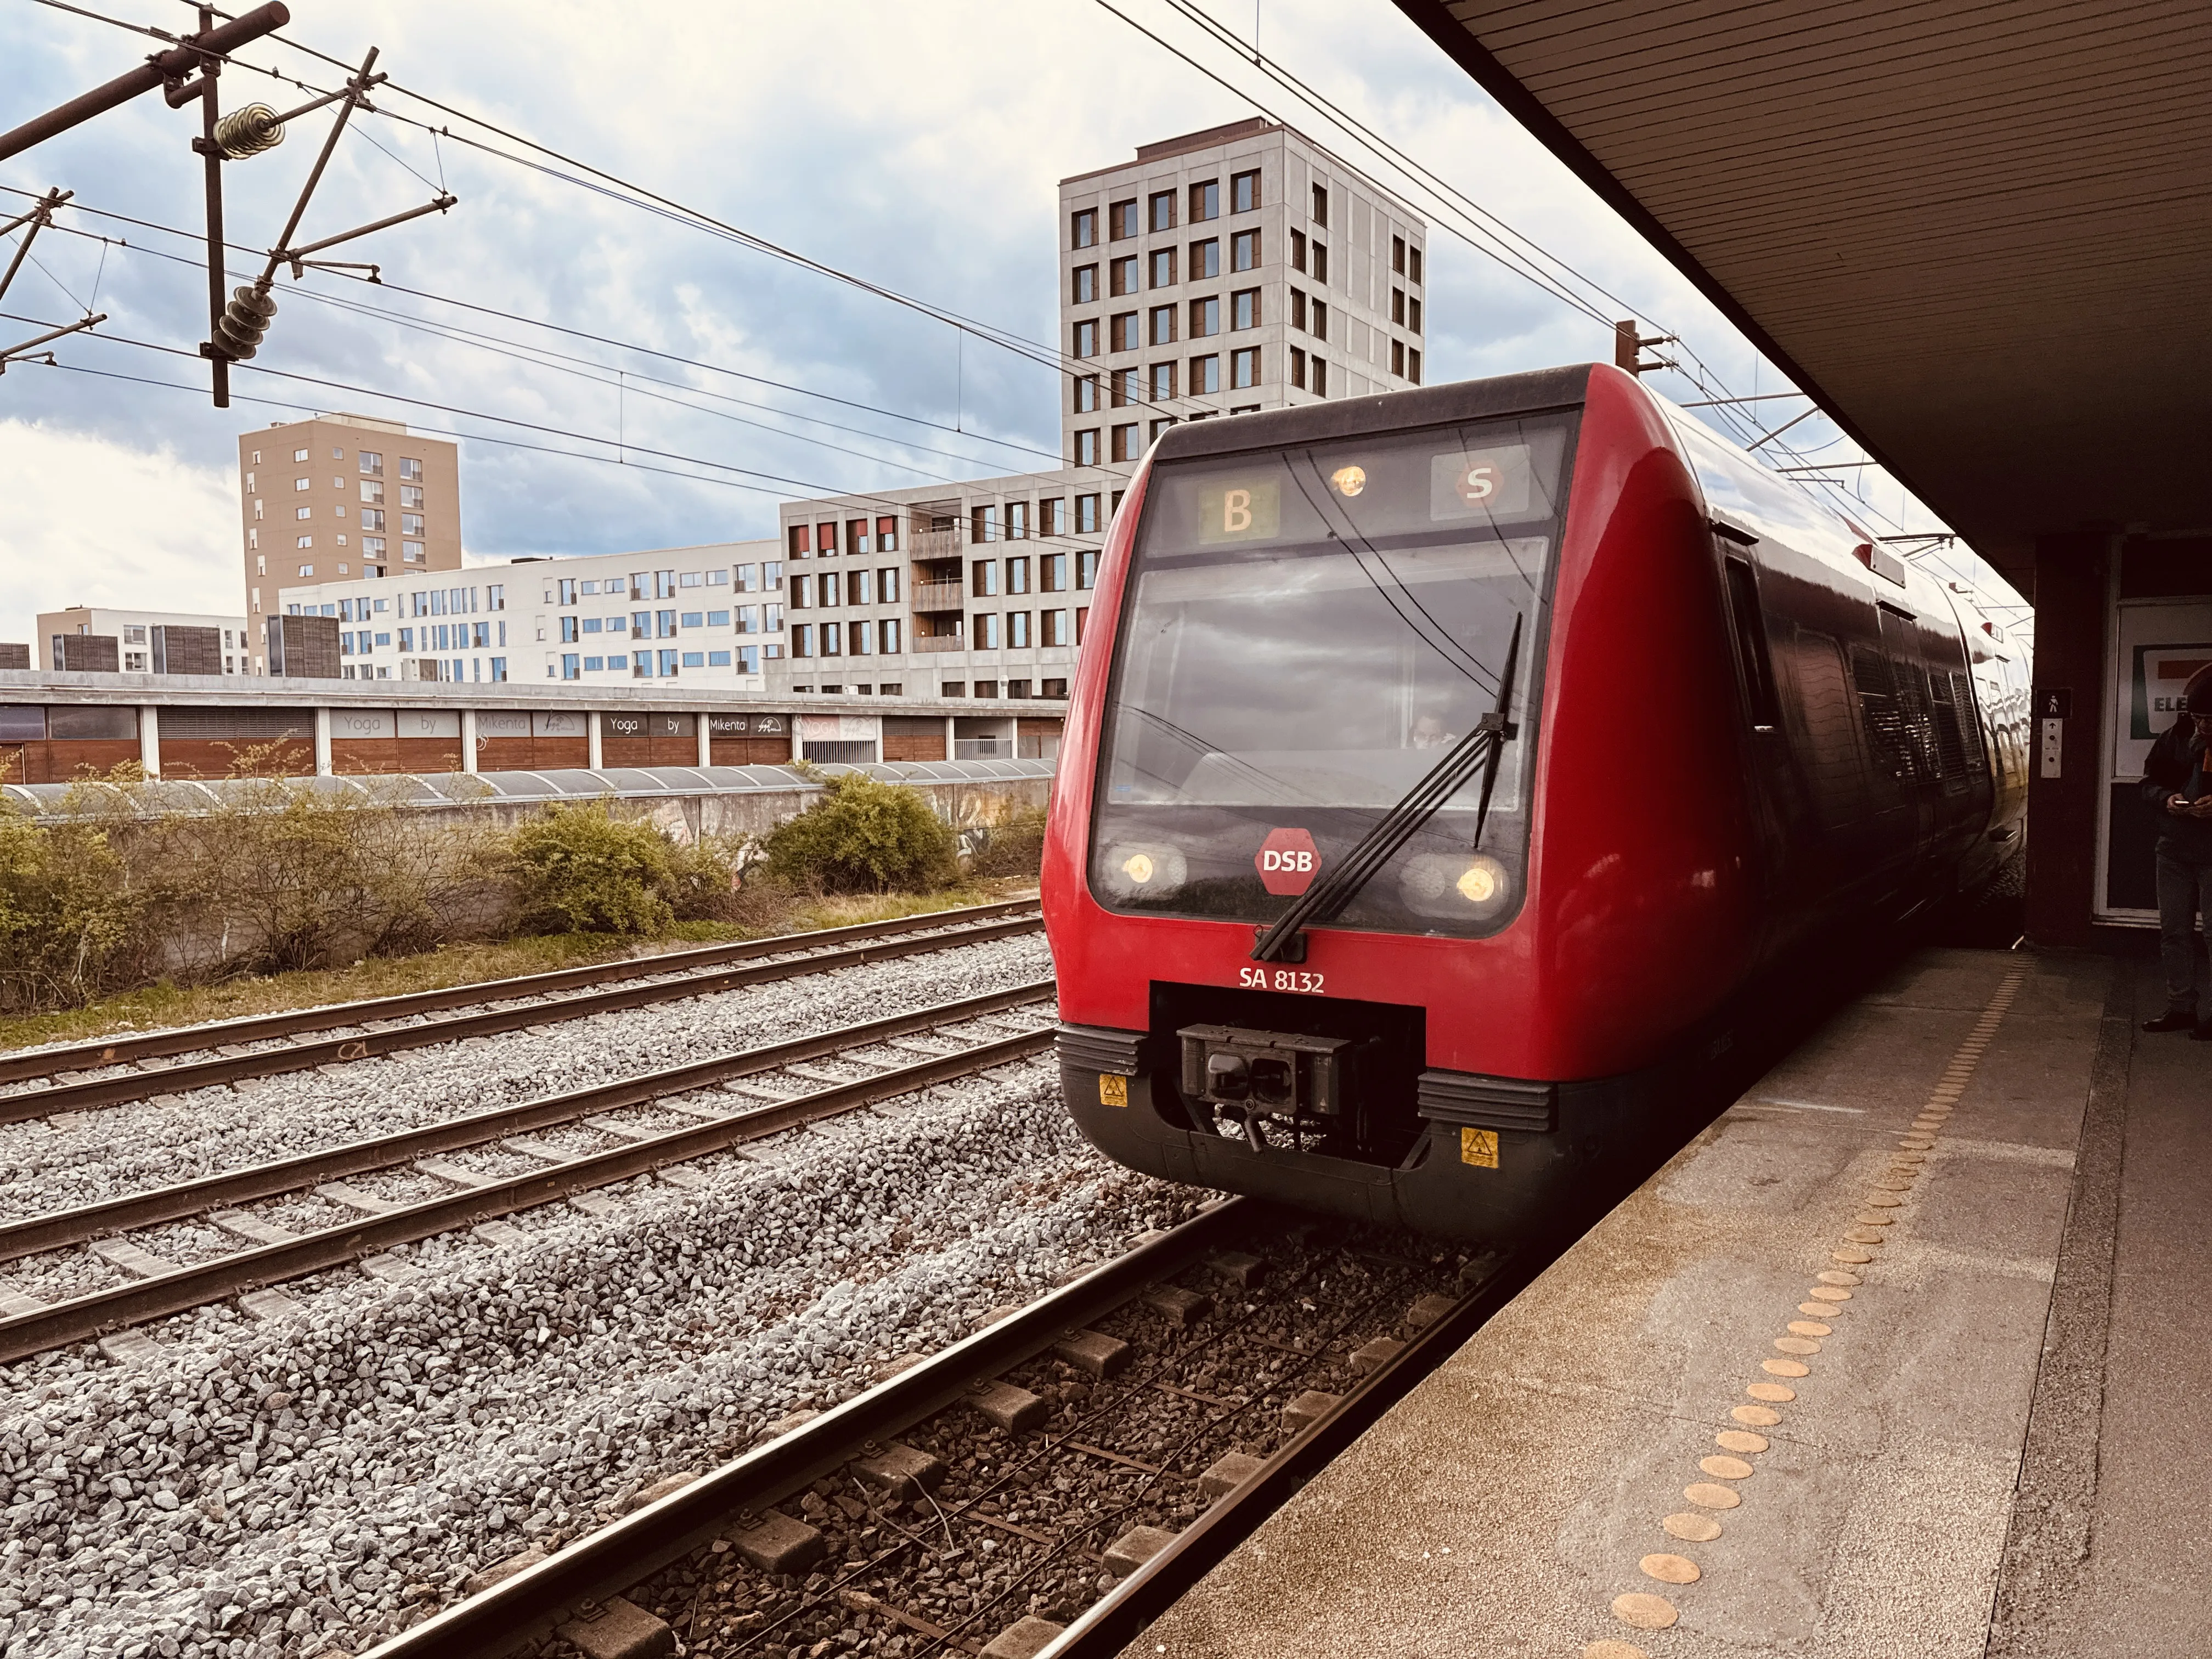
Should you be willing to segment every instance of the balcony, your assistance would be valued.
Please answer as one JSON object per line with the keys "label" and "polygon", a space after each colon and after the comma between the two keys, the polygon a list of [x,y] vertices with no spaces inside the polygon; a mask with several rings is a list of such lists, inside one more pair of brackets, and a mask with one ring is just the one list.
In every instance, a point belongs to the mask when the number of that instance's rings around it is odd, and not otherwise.
{"label": "balcony", "polygon": [[910,607],[915,612],[960,611],[965,609],[965,594],[963,584],[957,580],[947,581],[916,581],[909,585]]}
{"label": "balcony", "polygon": [[945,530],[927,530],[910,528],[908,532],[907,556],[918,560],[959,556],[963,553],[966,541],[963,529],[956,527]]}
{"label": "balcony", "polygon": [[908,645],[909,651],[922,653],[942,653],[963,650],[966,645],[965,635],[961,634],[922,635],[917,633],[909,637]]}

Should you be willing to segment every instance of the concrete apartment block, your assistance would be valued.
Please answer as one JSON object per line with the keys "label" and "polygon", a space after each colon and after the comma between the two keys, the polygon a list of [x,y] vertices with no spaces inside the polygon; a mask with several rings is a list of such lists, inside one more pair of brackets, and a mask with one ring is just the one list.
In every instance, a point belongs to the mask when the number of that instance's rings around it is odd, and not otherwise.
{"label": "concrete apartment block", "polygon": [[1063,384],[1062,455],[1073,465],[1130,463],[1170,422],[1403,388],[1422,380],[1426,225],[1415,213],[1346,165],[1291,129],[1257,118],[1140,147],[1133,161],[1064,179],[1060,190],[1061,349],[1079,362]]}
{"label": "concrete apartment block", "polygon": [[246,617],[237,615],[186,613],[74,606],[38,615],[36,640],[31,664],[54,671],[216,675],[251,672]]}

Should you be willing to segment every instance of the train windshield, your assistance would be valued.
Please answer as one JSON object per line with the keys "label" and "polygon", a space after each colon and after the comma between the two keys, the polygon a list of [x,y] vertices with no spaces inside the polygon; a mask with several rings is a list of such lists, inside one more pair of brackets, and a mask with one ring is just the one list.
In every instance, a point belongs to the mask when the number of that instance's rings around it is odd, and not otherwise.
{"label": "train windshield", "polygon": [[1533,754],[1545,607],[1568,477],[1572,422],[1547,416],[1425,429],[1252,455],[1164,462],[1152,474],[1126,593],[1097,793],[1090,881],[1099,901],[1116,909],[1268,921],[1350,849],[1496,707],[1516,618],[1522,635],[1510,717],[1519,731],[1504,748],[1479,846],[1475,839],[1482,772],[1458,789],[1360,890],[1337,920],[1345,927],[1475,936],[1500,928],[1519,908],[1528,831],[1524,769]]}

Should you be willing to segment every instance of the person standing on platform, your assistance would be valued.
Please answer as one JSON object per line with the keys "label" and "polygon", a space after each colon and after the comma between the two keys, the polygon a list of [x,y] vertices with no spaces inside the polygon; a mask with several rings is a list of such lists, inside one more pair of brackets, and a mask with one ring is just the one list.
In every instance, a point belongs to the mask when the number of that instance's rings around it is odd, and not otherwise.
{"label": "person standing on platform", "polygon": [[2156,888],[2161,930],[2161,960],[2167,1003],[2166,1012],[2144,1024],[2146,1032],[2190,1030],[2196,1041],[2212,1041],[2212,1017],[2199,1019],[2200,964],[2203,953],[2196,933],[2200,915],[2212,926],[2212,665],[2192,675],[2184,696],[2185,712],[2172,728],[2157,739],[2146,763],[2142,791],[2146,803],[2157,813]]}

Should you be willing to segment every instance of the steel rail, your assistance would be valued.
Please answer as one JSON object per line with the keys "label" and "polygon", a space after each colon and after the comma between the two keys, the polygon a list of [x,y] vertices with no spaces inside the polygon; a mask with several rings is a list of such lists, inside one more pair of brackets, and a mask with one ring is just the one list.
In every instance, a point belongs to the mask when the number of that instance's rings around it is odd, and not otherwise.
{"label": "steel rail", "polygon": [[1037,909],[1036,901],[1024,899],[922,914],[907,917],[680,951],[450,987],[97,1040],[87,1043],[0,1055],[0,1083],[315,1030],[355,1026],[443,1009],[544,995],[589,985],[687,972],[691,969],[960,924]]}
{"label": "steel rail", "polygon": [[966,1074],[1021,1059],[1050,1047],[1054,1035],[1049,1028],[990,1042],[962,1054],[927,1061],[672,1131],[520,1176],[502,1178],[397,1208],[387,1213],[240,1252],[0,1321],[0,1364],[145,1321],[182,1312],[232,1295],[343,1265],[402,1244],[540,1205]]}
{"label": "steel rail", "polygon": [[471,1146],[822,1056],[1046,1000],[1054,994],[1054,981],[1045,980],[788,1041],[744,1049],[611,1082],[473,1113],[463,1117],[127,1196],[0,1224],[0,1263],[304,1188],[441,1152]]}
{"label": "steel rail", "polygon": [[604,1602],[711,1541],[744,1512],[760,1512],[848,1462],[865,1442],[883,1442],[963,1399],[978,1382],[1025,1362],[1182,1267],[1248,1223],[1256,1208],[1249,1199],[1224,1202],[887,1380],[680,1490],[573,1543],[554,1555],[372,1649],[362,1659],[492,1659],[525,1646],[593,1604]]}
{"label": "steel rail", "polygon": [[343,1064],[476,1036],[495,1035],[605,1012],[687,998],[904,957],[1041,931],[1042,917],[1030,916],[971,926],[953,933],[893,939],[756,964],[713,969],[670,981],[588,993],[520,1006],[494,1009],[417,1025],[400,1026],[125,1074],[0,1095],[0,1124],[329,1065]]}
{"label": "steel rail", "polygon": [[1557,1248],[1524,1245],[1510,1254],[1479,1283],[1468,1289],[1443,1316],[1413,1337],[1401,1350],[1353,1386],[1337,1404],[1278,1450],[1249,1479],[1208,1507],[1164,1547],[1094,1603],[1039,1652],[1036,1659],[1109,1659],[1130,1647],[1143,1632],[1339,1455],[1528,1285],[1558,1255]]}

